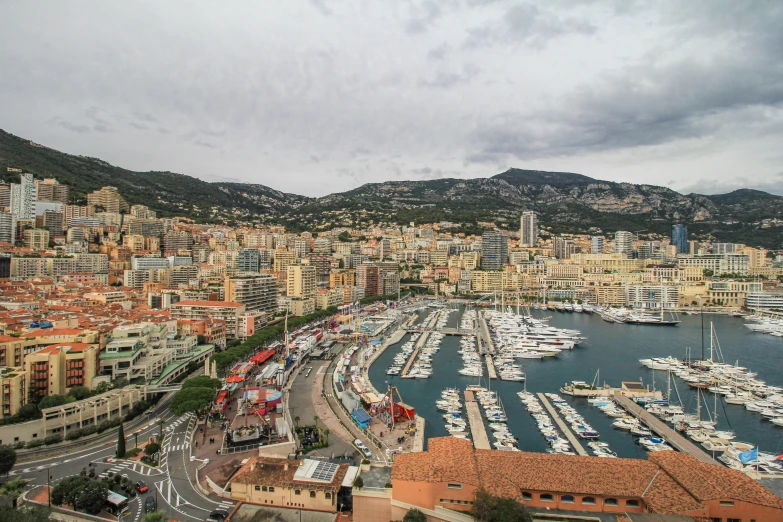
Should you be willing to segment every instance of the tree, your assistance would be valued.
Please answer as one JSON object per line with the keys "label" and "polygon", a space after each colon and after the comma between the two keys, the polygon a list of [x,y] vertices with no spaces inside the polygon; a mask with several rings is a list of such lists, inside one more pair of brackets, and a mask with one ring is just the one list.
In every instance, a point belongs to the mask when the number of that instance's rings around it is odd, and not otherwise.
{"label": "tree", "polygon": [[323,431],[327,445],[328,445],[328,437],[330,433],[330,429],[327,428],[323,430]]}
{"label": "tree", "polygon": [[144,518],[144,522],[165,522],[166,518],[166,513],[162,510],[158,510],[146,514]]}
{"label": "tree", "polygon": [[320,419],[320,417],[318,415],[314,415],[313,420],[316,427],[318,426],[318,422]]}
{"label": "tree", "polygon": [[36,419],[40,418],[42,415],[38,405],[29,403],[21,406],[17,414],[17,416],[20,421],[24,421]]}
{"label": "tree", "polygon": [[20,477],[15,478],[10,480],[0,486],[0,496],[11,498],[16,498],[23,492],[28,481]]}
{"label": "tree", "polygon": [[212,388],[197,387],[195,388],[183,388],[175,394],[170,403],[170,410],[174,413],[179,416],[189,412],[195,412],[205,409],[214,399],[215,393]]}
{"label": "tree", "polygon": [[353,486],[359,489],[363,488],[364,486],[364,482],[361,476],[357,476],[354,481],[353,484]]}
{"label": "tree", "polygon": [[52,488],[51,501],[54,505],[69,505],[74,506],[79,494],[89,479],[81,475],[76,475],[63,478]]}
{"label": "tree", "polygon": [[15,450],[9,446],[4,445],[0,447],[0,474],[6,474],[12,469],[15,464],[17,456]]}
{"label": "tree", "polygon": [[144,451],[145,455],[154,455],[154,454],[159,452],[160,450],[160,445],[156,443],[150,443],[145,446]]}
{"label": "tree", "polygon": [[47,408],[61,406],[75,400],[71,397],[69,402],[69,397],[55,394],[46,396],[41,399],[38,404],[38,409],[42,410]]}
{"label": "tree", "polygon": [[100,513],[105,505],[108,493],[108,488],[103,481],[97,481],[93,480],[86,484],[79,494],[76,507],[83,510],[89,514],[96,515]]}
{"label": "tree", "polygon": [[211,388],[216,391],[221,385],[221,381],[218,379],[213,379],[207,376],[200,376],[189,379],[182,383],[182,389],[193,388]]}
{"label": "tree", "polygon": [[126,452],[125,441],[124,428],[122,422],[119,427],[118,436],[116,456],[119,458],[123,458]]}
{"label": "tree", "polygon": [[410,509],[405,515],[402,522],[427,522],[427,518],[424,513],[417,509]]}
{"label": "tree", "polygon": [[482,488],[476,491],[472,510],[472,514],[477,522],[531,522],[532,518],[523,505],[515,500],[510,498],[495,496]]}
{"label": "tree", "polygon": [[72,388],[67,394],[77,400],[82,400],[91,397],[91,391],[87,387],[83,386],[76,386]]}
{"label": "tree", "polygon": [[46,522],[50,521],[50,510],[42,507],[33,506],[31,507],[23,506],[16,508],[8,506],[0,508],[0,522],[6,522],[10,521],[17,522]]}
{"label": "tree", "polygon": [[101,381],[95,388],[94,391],[96,395],[108,392],[112,388],[110,383],[105,381]]}

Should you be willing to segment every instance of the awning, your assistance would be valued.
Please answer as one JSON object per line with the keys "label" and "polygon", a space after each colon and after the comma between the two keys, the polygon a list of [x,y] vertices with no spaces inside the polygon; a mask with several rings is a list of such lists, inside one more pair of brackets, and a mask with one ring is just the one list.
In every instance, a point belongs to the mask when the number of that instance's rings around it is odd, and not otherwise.
{"label": "awning", "polygon": [[341,484],[342,487],[353,487],[353,483],[355,479],[358,474],[360,468],[355,466],[349,466],[345,476]]}

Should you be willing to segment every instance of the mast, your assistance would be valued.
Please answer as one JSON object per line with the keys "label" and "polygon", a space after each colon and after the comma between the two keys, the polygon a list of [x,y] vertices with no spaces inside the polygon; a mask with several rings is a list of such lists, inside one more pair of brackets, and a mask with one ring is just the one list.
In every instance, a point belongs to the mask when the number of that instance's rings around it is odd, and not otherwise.
{"label": "mast", "polygon": [[703,305],[700,310],[701,322],[701,360],[703,363],[704,359],[704,320]]}

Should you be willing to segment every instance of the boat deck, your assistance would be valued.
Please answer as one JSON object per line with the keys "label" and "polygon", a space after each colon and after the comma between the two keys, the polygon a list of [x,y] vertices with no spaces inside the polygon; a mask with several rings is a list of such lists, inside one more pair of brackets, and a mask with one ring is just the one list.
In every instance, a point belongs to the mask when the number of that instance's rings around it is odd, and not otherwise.
{"label": "boat deck", "polygon": [[542,392],[537,394],[547,411],[553,419],[578,455],[583,456],[588,456],[587,452],[573,433],[571,429],[562,419],[557,411],[553,408],[548,399]]}
{"label": "boat deck", "polygon": [[650,413],[627,397],[618,392],[614,394],[614,399],[616,403],[638,418],[651,430],[662,437],[673,447],[677,450],[688,453],[703,462],[708,463],[717,464],[705,450],[690,441],[678,433],[659,418]]}
{"label": "boat deck", "polygon": [[488,437],[480,411],[479,405],[475,400],[473,392],[465,391],[465,404],[472,437],[475,449],[491,449]]}

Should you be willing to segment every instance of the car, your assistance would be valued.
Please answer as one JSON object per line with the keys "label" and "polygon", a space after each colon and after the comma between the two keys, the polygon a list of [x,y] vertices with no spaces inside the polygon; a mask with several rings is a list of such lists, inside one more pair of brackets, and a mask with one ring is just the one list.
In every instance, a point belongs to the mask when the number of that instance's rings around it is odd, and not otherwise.
{"label": "car", "polygon": [[222,510],[215,510],[208,516],[207,522],[223,522],[229,515],[228,511]]}
{"label": "car", "polygon": [[135,483],[135,488],[138,493],[145,493],[149,491],[149,489],[147,485],[143,482],[140,481]]}
{"label": "car", "polygon": [[370,457],[373,455],[372,451],[359,439],[355,439],[354,444],[365,456]]}
{"label": "car", "polygon": [[152,512],[156,510],[156,502],[155,497],[150,495],[150,496],[146,497],[144,505],[145,513],[147,513]]}

